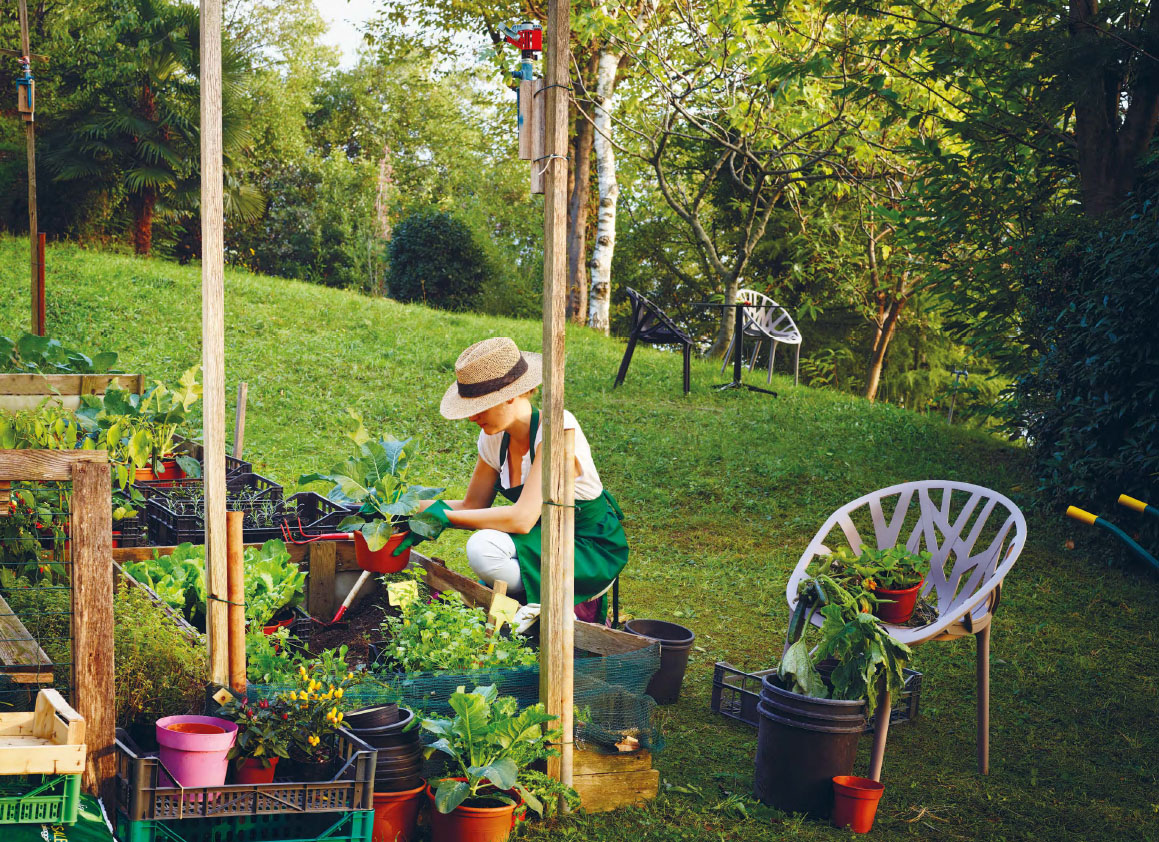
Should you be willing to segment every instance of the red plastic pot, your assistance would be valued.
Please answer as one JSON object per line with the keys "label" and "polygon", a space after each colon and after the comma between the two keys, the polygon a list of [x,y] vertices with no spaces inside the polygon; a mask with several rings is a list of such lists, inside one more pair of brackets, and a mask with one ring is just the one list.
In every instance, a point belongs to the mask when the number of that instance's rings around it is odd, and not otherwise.
{"label": "red plastic pot", "polygon": [[356,562],[360,568],[377,573],[397,573],[404,569],[409,562],[410,554],[409,547],[397,556],[391,555],[409,533],[404,531],[393,534],[384,547],[377,551],[370,551],[367,542],[360,531],[354,531],[354,537]]}
{"label": "red plastic pot", "polygon": [[415,788],[400,792],[375,792],[374,797],[374,821],[371,842],[410,842],[417,836],[417,819],[426,785],[425,783]]}
{"label": "red plastic pot", "polygon": [[[433,842],[506,842],[516,823],[515,810],[521,806],[520,796],[514,791],[505,793],[516,800],[517,804],[494,807],[471,807],[463,805],[446,814],[440,812],[435,805],[434,789],[429,783],[425,788],[430,805],[430,816]],[[451,780],[467,780],[464,778],[451,778]]]}
{"label": "red plastic pot", "polygon": [[161,470],[155,473],[155,479],[163,481],[168,480],[178,480],[186,477],[186,472],[179,467],[176,459],[163,458],[160,463]]}
{"label": "red plastic pot", "polygon": [[288,628],[294,621],[294,616],[287,619],[273,622],[267,625],[263,626],[263,631],[265,635],[272,635],[280,629],[283,628]]}
{"label": "red plastic pot", "polygon": [[875,606],[873,613],[884,622],[892,624],[902,624],[908,622],[914,612],[918,596],[924,583],[924,579],[916,585],[908,589],[896,590],[877,588],[873,594],[884,601]]}
{"label": "red plastic pot", "polygon": [[277,763],[279,758],[275,756],[269,759],[269,766],[263,768],[260,758],[247,758],[235,769],[234,778],[236,784],[264,784],[273,782]]}
{"label": "red plastic pot", "polygon": [[881,783],[869,779],[853,776],[836,776],[833,778],[834,804],[831,819],[833,825],[839,828],[850,827],[855,833],[867,833],[871,831],[879,802],[883,794],[884,789]]}

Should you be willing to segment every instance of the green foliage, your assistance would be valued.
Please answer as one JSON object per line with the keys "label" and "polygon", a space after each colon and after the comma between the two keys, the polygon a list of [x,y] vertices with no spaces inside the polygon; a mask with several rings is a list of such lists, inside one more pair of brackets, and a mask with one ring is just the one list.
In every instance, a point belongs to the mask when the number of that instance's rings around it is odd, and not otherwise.
{"label": "green foliage", "polygon": [[239,768],[246,759],[258,759],[263,768],[268,768],[272,759],[288,758],[296,724],[291,718],[293,706],[287,699],[278,698],[272,702],[264,699],[252,704],[245,697],[232,699],[218,710],[217,716],[238,724],[237,735],[234,744],[229,751],[228,759],[235,760]]}
{"label": "green foliage", "polygon": [[847,547],[843,547],[814,563],[816,568],[815,575],[823,572],[846,587],[860,586],[870,591],[880,588],[899,590],[913,587],[921,583],[929,572],[932,555],[927,550],[912,554],[903,545],[879,550],[862,545],[860,554],[855,554]]}
{"label": "green foliage", "polygon": [[435,807],[442,813],[450,813],[459,806],[493,806],[495,802],[509,804],[516,803],[507,793],[516,790],[530,808],[542,815],[543,809],[537,798],[520,782],[520,775],[528,764],[555,754],[549,744],[560,739],[560,729],[544,730],[543,726],[558,718],[546,713],[542,702],[520,710],[514,697],[499,697],[496,685],[488,685],[467,693],[462,686],[450,696],[449,703],[456,716],[452,719],[425,719],[421,727],[438,738],[425,750],[428,757],[437,751],[448,755],[456,765],[455,775],[465,781],[446,779],[438,780],[435,792]]}
{"label": "green foliage", "polygon": [[484,252],[475,242],[471,230],[448,212],[430,210],[417,212],[404,219],[395,229],[389,248],[390,269],[387,278],[387,287],[392,297],[403,302],[421,302],[440,309],[461,310],[471,308],[482,290],[493,280],[495,273]]}
{"label": "green foliage", "polygon": [[467,670],[498,667],[509,668],[535,665],[538,656],[521,635],[513,634],[509,637],[489,634],[486,611],[465,605],[455,593],[437,595],[427,603],[417,601],[407,604],[398,616],[388,616],[383,624],[383,630],[390,640],[389,654],[393,665],[404,672],[417,672],[441,670]]}
{"label": "green foliage", "polygon": [[116,352],[107,351],[98,353],[91,357],[78,350],[67,348],[58,340],[24,332],[15,340],[0,334],[0,372],[15,372],[48,374],[69,373],[118,373]]}
{"label": "green foliage", "polygon": [[199,712],[204,698],[204,685],[207,672],[205,647],[191,642],[179,631],[166,614],[141,591],[124,584],[117,591],[114,607],[115,622],[114,640],[116,706],[116,722],[119,728],[138,722],[149,722],[161,716]]}
{"label": "green foliage", "polygon": [[0,449],[31,449],[72,450],[79,446],[83,449],[93,449],[96,443],[87,436],[77,416],[73,411],[63,408],[60,403],[49,397],[42,400],[34,409],[12,411],[0,410]]}

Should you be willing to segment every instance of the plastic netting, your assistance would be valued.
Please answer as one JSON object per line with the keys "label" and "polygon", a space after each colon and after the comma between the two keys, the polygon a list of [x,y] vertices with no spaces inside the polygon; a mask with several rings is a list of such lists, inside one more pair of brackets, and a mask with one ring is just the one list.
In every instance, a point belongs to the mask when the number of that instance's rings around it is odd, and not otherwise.
{"label": "plastic netting", "polygon": [[[660,663],[660,649],[657,643],[641,649],[612,655],[600,655],[577,651],[574,666],[575,740],[591,748],[615,752],[617,744],[628,738],[636,739],[641,747],[656,751],[663,747],[654,715],[656,704],[644,691]],[[351,710],[396,701],[426,716],[453,716],[448,700],[460,685],[469,691],[478,686],[497,685],[500,696],[514,696],[522,707],[539,701],[539,667],[534,665],[510,669],[484,669],[464,671],[407,673],[375,672],[376,683],[367,682],[348,689],[343,699],[345,709]],[[289,685],[251,685],[247,688],[249,698],[254,701],[299,689]]]}

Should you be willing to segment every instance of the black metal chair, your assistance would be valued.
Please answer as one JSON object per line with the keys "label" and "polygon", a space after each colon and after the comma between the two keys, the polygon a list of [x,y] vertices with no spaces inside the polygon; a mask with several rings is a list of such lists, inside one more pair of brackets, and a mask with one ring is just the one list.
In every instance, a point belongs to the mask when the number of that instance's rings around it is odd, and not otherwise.
{"label": "black metal chair", "polygon": [[690,363],[693,340],[670,319],[662,310],[643,295],[630,288],[625,288],[632,305],[631,328],[625,354],[620,365],[613,388],[623,383],[637,342],[642,341],[652,344],[681,344],[683,348],[683,390],[686,395],[690,393]]}

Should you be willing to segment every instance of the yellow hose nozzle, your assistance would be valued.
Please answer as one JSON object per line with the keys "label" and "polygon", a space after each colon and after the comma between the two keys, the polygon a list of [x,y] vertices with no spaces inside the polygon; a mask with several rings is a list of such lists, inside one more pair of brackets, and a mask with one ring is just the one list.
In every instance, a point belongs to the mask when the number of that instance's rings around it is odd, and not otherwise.
{"label": "yellow hose nozzle", "polygon": [[1118,503],[1125,507],[1138,512],[1144,512],[1148,504],[1135,498],[1129,496],[1125,494],[1121,494],[1118,499]]}
{"label": "yellow hose nozzle", "polygon": [[1094,525],[1097,516],[1074,506],[1067,506],[1066,515],[1071,518],[1088,525]]}

